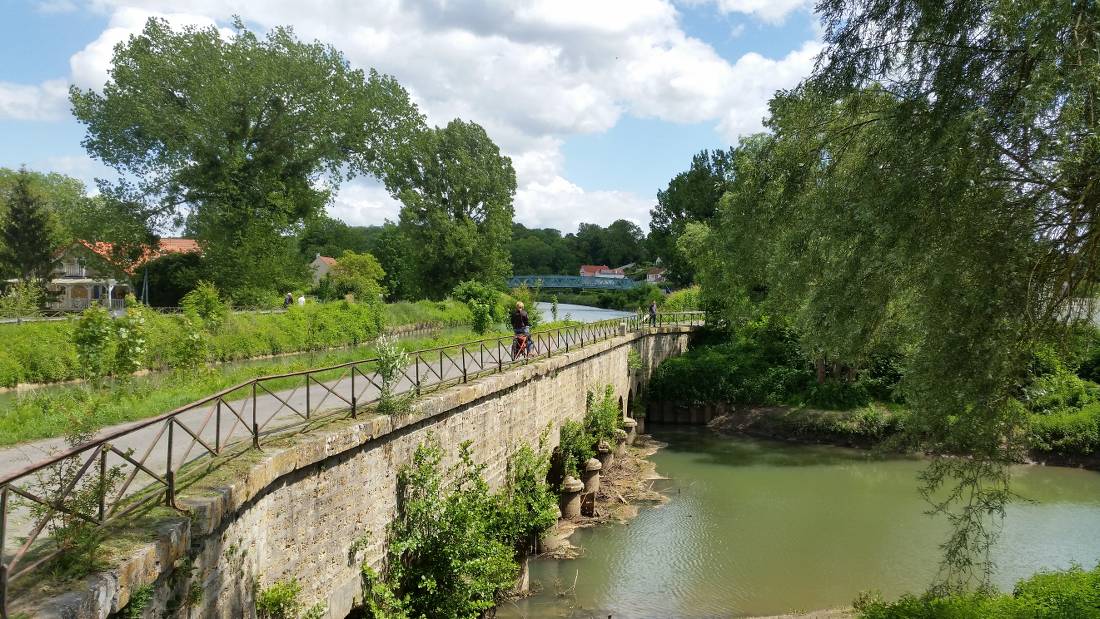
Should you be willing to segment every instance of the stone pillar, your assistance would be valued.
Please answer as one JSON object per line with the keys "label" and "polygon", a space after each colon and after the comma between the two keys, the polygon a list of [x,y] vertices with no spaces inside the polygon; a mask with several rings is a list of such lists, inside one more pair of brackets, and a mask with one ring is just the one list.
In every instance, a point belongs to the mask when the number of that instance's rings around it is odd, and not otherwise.
{"label": "stone pillar", "polygon": [[598,492],[600,484],[600,472],[603,466],[597,458],[590,458],[585,465],[585,469],[582,475],[584,489],[584,493],[594,493]]}
{"label": "stone pillar", "polygon": [[639,424],[638,421],[632,418],[628,418],[623,421],[623,425],[627,434],[627,445],[633,445],[638,432],[637,428]]}
{"label": "stone pillar", "polygon": [[560,499],[560,506],[563,519],[574,519],[580,517],[581,507],[581,493],[584,489],[584,483],[571,476],[566,476],[562,484],[562,491]]}
{"label": "stone pillar", "polygon": [[616,429],[614,434],[615,446],[614,448],[615,452],[615,456],[620,458],[624,456],[628,439],[628,433],[622,429]]}
{"label": "stone pillar", "polygon": [[628,331],[628,327],[626,322],[620,322],[618,332],[620,336],[624,336],[627,335]]}
{"label": "stone pillar", "polygon": [[645,433],[645,427],[646,419],[645,415],[640,417],[637,417],[633,420],[637,422],[636,433],[640,435]]}
{"label": "stone pillar", "polygon": [[613,449],[607,441],[601,440],[597,447],[597,456],[602,466],[603,470],[609,470],[614,460],[614,453]]}

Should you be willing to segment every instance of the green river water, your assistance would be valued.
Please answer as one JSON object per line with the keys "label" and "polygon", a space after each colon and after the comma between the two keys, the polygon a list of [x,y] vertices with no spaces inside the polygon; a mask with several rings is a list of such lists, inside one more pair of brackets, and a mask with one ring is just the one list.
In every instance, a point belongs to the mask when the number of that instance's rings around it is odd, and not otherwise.
{"label": "green river water", "polygon": [[[584,549],[584,557],[572,561],[532,560],[531,581],[537,595],[499,607],[498,617],[739,617],[848,606],[860,591],[875,589],[890,597],[924,590],[935,576],[946,525],[923,514],[927,508],[916,492],[920,459],[879,458],[862,451],[823,446],[808,446],[715,435],[702,429],[657,429],[653,435],[669,444],[652,457],[659,474],[669,479],[656,482],[670,498],[666,506],[646,507],[628,525],[609,525],[577,531],[570,540]],[[1015,581],[1043,569],[1065,568],[1075,563],[1091,569],[1100,558],[1100,473],[1055,467],[1021,466],[1014,470],[1014,490],[1031,500],[1011,505],[996,552],[998,587],[1009,590]]]}

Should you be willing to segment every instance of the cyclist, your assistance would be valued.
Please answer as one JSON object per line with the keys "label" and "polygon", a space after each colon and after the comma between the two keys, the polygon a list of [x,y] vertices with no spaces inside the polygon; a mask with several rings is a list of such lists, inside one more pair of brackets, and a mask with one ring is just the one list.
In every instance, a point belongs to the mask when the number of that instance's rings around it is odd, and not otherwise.
{"label": "cyclist", "polygon": [[515,336],[512,349],[514,358],[520,354],[529,355],[530,345],[530,323],[528,315],[524,308],[523,302],[517,302],[515,310],[511,316],[511,322]]}

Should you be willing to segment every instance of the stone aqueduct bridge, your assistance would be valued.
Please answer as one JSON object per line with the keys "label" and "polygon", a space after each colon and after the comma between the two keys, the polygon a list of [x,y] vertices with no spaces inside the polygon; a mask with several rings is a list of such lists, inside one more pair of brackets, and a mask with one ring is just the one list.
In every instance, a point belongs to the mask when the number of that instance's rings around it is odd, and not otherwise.
{"label": "stone aqueduct bridge", "polygon": [[[360,563],[381,563],[388,524],[395,513],[397,473],[431,432],[441,440],[446,452],[445,466],[454,463],[459,443],[472,440],[475,460],[487,464],[485,475],[492,486],[501,484],[509,455],[523,442],[534,444],[549,425],[549,447],[556,445],[560,423],[583,417],[587,394],[611,385],[626,409],[654,366],[686,349],[692,327],[668,326],[627,333],[624,325],[617,336],[436,392],[417,400],[410,415],[348,419],[290,440],[283,447],[267,447],[231,476],[219,490],[202,496],[181,495],[177,503],[192,515],[160,530],[160,541],[137,550],[119,569],[92,578],[88,593],[55,600],[50,608],[34,608],[33,616],[104,617],[126,605],[135,590],[153,583],[154,597],[144,616],[156,616],[190,598],[191,606],[185,617],[252,617],[256,592],[280,580],[296,579],[303,588],[299,598],[306,608],[321,602],[328,606],[328,617],[344,617],[361,597]],[[633,349],[640,353],[645,370],[633,373],[628,368],[628,353]]]}

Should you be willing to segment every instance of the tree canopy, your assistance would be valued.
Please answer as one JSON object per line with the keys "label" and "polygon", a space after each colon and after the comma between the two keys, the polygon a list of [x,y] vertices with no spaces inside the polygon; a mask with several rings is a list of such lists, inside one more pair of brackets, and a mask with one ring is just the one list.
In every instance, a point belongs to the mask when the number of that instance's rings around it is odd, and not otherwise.
{"label": "tree canopy", "polygon": [[516,179],[511,160],[502,154],[480,125],[455,119],[447,125],[422,132],[415,139],[409,156],[386,177],[387,187],[403,204],[400,216],[400,229],[412,251],[405,255],[411,265],[409,287],[419,296],[433,298],[445,297],[460,281],[473,280],[500,286],[511,270],[508,248],[514,210],[512,201],[516,188]]}
{"label": "tree canopy", "polygon": [[392,78],[351,68],[342,53],[328,45],[300,42],[289,28],[276,27],[261,39],[236,21],[234,37],[226,39],[214,28],[186,27],[176,32],[163,20],[149,19],[143,31],[116,48],[109,80],[102,91],[71,89],[75,117],[87,127],[85,149],[135,183],[119,183],[114,190],[120,202],[142,211],[152,224],[184,223],[201,241],[209,269],[218,286],[233,293],[243,289],[283,287],[302,275],[289,238],[302,221],[321,212],[334,185],[356,173],[385,174],[402,148],[422,126],[423,120],[403,89]]}
{"label": "tree canopy", "polygon": [[691,284],[694,272],[689,262],[684,259],[676,245],[676,240],[683,232],[686,225],[692,222],[708,222],[716,215],[719,200],[728,188],[732,173],[732,150],[728,151],[717,150],[713,151],[704,150],[695,155],[688,170],[680,173],[671,179],[666,189],[658,191],[657,204],[651,211],[650,233],[648,239],[649,252],[655,260],[659,257],[668,270],[669,278],[682,285]]}
{"label": "tree canopy", "polygon": [[32,187],[32,175],[23,168],[15,176],[11,183],[0,195],[0,205],[3,205],[4,216],[0,230],[0,269],[26,282],[36,281],[40,283],[48,280],[56,260],[54,255],[56,238],[55,223],[45,205],[44,197]]}

